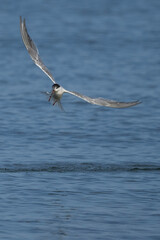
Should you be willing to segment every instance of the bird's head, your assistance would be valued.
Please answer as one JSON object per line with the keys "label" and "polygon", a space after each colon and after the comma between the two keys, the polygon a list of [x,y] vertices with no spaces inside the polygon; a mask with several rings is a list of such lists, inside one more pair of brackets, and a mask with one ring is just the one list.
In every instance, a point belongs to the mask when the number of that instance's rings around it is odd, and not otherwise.
{"label": "bird's head", "polygon": [[62,87],[58,84],[56,83],[52,85],[52,95],[53,93],[54,97],[59,98],[61,98],[61,97],[65,91],[63,88],[64,87]]}
{"label": "bird's head", "polygon": [[58,84],[53,84],[52,86],[52,90],[56,92],[56,90],[57,92],[60,87],[60,85]]}

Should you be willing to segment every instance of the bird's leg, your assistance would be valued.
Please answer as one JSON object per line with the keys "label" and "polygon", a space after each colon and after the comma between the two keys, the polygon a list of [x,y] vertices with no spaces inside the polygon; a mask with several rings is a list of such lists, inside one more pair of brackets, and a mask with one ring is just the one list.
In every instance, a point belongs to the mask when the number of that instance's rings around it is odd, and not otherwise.
{"label": "bird's leg", "polygon": [[48,100],[49,102],[51,100],[52,94],[51,94]]}
{"label": "bird's leg", "polygon": [[53,107],[57,101],[56,99],[53,104]]}
{"label": "bird's leg", "polygon": [[49,101],[50,101],[53,95],[54,91],[52,91],[48,100]]}

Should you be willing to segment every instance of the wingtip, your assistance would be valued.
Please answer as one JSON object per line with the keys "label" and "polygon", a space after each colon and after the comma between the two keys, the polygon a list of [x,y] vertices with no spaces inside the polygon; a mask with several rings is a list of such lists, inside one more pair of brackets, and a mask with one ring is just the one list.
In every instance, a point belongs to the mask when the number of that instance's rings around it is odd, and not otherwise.
{"label": "wingtip", "polygon": [[20,15],[20,26],[22,23],[22,17]]}
{"label": "wingtip", "polygon": [[135,101],[133,101],[131,106],[135,106],[141,104],[143,102],[139,100]]}
{"label": "wingtip", "polygon": [[25,26],[25,18],[23,19],[21,15],[20,18],[20,24],[24,24]]}
{"label": "wingtip", "polygon": [[138,103],[136,104],[141,104],[143,102],[140,100],[135,101]]}

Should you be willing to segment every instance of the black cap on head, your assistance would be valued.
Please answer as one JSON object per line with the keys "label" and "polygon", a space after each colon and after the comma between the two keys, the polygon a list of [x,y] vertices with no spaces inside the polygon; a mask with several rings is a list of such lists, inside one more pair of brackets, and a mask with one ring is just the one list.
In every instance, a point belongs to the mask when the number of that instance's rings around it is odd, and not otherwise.
{"label": "black cap on head", "polygon": [[52,88],[56,88],[54,87],[58,88],[61,86],[58,84],[54,84],[53,83]]}

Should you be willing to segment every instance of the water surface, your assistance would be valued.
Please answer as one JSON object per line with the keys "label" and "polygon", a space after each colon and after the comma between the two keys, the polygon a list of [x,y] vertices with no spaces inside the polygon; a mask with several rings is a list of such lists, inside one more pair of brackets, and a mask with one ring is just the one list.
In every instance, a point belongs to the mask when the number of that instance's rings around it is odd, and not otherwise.
{"label": "water surface", "polygon": [[[160,200],[160,164],[159,160],[160,152],[160,126],[159,92],[160,60],[160,32],[159,27],[160,17],[159,13],[160,5],[159,1],[154,0],[150,1],[108,1],[83,0],[79,1],[28,1],[14,2],[7,0],[1,4],[0,15],[0,65],[1,69],[0,80],[1,91],[0,98],[0,203],[0,238],[9,240],[30,239],[38,240],[43,239],[102,239],[159,239]],[[111,109],[91,105],[73,96],[65,95],[62,100],[65,112],[61,112],[57,107],[52,107],[40,91],[50,91],[52,83],[31,61],[21,39],[19,29],[19,15],[26,18],[29,33],[39,48],[41,57],[52,73],[58,83],[69,89],[94,97],[101,97],[123,101],[141,100],[143,104],[127,109]]]}

